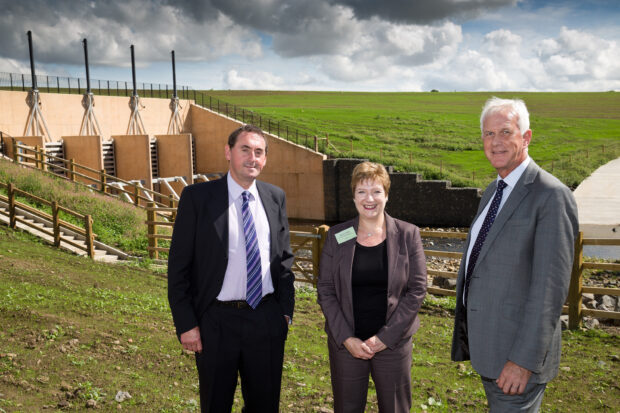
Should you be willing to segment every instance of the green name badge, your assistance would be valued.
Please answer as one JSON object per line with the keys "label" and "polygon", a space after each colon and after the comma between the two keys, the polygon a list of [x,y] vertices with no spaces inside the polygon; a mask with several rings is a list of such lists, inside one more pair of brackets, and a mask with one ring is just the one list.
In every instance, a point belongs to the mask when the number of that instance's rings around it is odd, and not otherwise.
{"label": "green name badge", "polygon": [[350,227],[346,229],[335,234],[335,237],[338,243],[339,244],[343,244],[342,243],[357,237],[356,233],[353,227]]}

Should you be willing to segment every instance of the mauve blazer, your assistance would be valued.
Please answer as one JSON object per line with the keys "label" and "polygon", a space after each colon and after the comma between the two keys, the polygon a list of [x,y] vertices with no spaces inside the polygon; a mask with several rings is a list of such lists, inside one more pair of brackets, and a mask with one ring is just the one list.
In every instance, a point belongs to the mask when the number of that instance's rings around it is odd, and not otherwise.
{"label": "mauve blazer", "polygon": [[[427,273],[425,256],[418,227],[412,224],[392,218],[386,212],[385,216],[387,237],[388,280],[387,309],[385,324],[376,335],[388,348],[393,349],[411,337],[417,330],[420,324],[418,313],[426,294],[427,284]],[[356,237],[338,245],[335,234],[350,227],[354,228],[357,234],[359,216],[351,220],[332,227],[328,232],[327,239],[322,251],[317,289],[319,303],[326,319],[325,329],[329,337],[341,348],[347,338],[354,336],[354,321],[351,277],[356,243]]]}

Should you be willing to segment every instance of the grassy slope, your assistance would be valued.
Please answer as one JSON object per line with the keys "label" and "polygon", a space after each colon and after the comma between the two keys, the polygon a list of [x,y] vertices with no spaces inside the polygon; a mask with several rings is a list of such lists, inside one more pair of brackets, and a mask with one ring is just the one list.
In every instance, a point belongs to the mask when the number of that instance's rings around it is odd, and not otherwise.
{"label": "grassy slope", "polygon": [[[197,379],[192,356],[182,353],[175,337],[166,299],[166,279],[143,268],[99,264],[61,252],[38,242],[26,234],[16,233],[0,225],[0,323],[3,327],[0,331],[0,412],[36,412],[47,406],[52,410],[59,402],[70,403],[68,411],[82,411],[88,398],[96,399],[101,411],[118,411],[113,398],[119,390],[128,391],[134,398],[121,404],[124,411],[197,411]],[[454,302],[444,298],[430,301],[423,307],[422,327],[414,339],[413,369],[413,411],[446,412],[479,412],[483,410],[484,396],[479,379],[468,362],[460,365],[449,360],[452,320],[449,309]],[[619,354],[620,338],[597,331],[564,333],[562,372],[550,385],[543,404],[545,412],[616,412],[620,410],[619,369],[610,356]],[[303,290],[297,294],[297,310],[294,324],[290,331],[286,349],[282,397],[282,412],[312,412],[321,407],[330,407],[331,395],[323,320],[313,292]],[[368,412],[376,412],[376,397],[371,387]]]}
{"label": "grassy slope", "polygon": [[[115,246],[133,255],[146,256],[146,247],[148,243],[146,236],[146,212],[120,200],[94,192],[82,185],[76,184],[52,175],[44,174],[32,169],[19,167],[8,161],[0,160],[0,181],[4,183],[12,183],[18,188],[49,201],[57,200],[60,205],[85,215],[90,213],[93,218],[93,230],[97,236],[97,240],[110,245]],[[61,218],[82,227],[82,223],[77,221],[73,216],[61,213]],[[51,208],[35,205],[40,209],[51,214]],[[29,200],[17,197],[20,202],[33,203]],[[0,190],[4,196],[7,190]]]}
{"label": "grassy slope", "polygon": [[[501,97],[518,97],[524,99],[532,114],[531,122],[534,135],[531,154],[535,160],[550,169],[552,160],[554,173],[567,184],[574,187],[599,166],[620,154],[620,93],[376,93],[233,91],[208,91],[209,94],[281,122],[280,135],[286,136],[286,124],[290,127],[289,139],[295,140],[294,127],[323,138],[327,132],[331,141],[340,149],[340,153],[328,148],[328,153],[335,156],[350,156],[351,139],[353,140],[354,156],[381,160],[404,170],[423,172],[427,178],[448,178],[458,185],[473,185],[484,187],[493,173],[481,150],[479,126],[479,113],[486,99],[493,95]],[[607,147],[606,153],[602,153],[603,144]],[[270,130],[278,132],[273,123]],[[302,134],[300,142],[304,142],[306,136]],[[609,148],[615,147],[615,154]]]}

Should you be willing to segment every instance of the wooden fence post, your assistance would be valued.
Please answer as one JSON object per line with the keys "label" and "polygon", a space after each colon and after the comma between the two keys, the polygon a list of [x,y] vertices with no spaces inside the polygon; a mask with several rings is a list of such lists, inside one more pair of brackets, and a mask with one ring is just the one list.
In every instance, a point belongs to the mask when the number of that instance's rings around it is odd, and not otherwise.
{"label": "wooden fence post", "polygon": [[8,183],[8,199],[9,221],[9,226],[14,229],[15,229],[16,225],[16,214],[15,199],[15,195],[14,188],[12,183]]}
{"label": "wooden fence post", "polygon": [[92,227],[93,221],[91,215],[86,215],[84,219],[86,237],[85,241],[86,245],[86,250],[87,254],[90,258],[94,260],[95,256],[94,247],[94,237]]}
{"label": "wooden fence post", "polygon": [[318,238],[313,238],[312,247],[312,262],[313,266],[312,269],[313,279],[312,281],[315,288],[317,286],[319,271],[320,262],[320,258],[323,246],[325,242],[327,233],[329,227],[325,225],[322,225],[318,227],[313,229],[313,234],[321,236]]}
{"label": "wooden fence post", "polygon": [[16,139],[12,137],[11,139],[12,143],[12,157],[14,162],[17,163],[18,163],[18,152],[17,143]]}
{"label": "wooden fence post", "polygon": [[41,147],[41,152],[42,170],[44,171],[48,171],[49,169],[47,163],[49,163],[49,157],[46,151],[44,146],[42,149]]}
{"label": "wooden fence post", "polygon": [[107,190],[107,181],[105,169],[102,169],[100,172],[100,183],[101,187],[100,191],[105,194],[105,193],[109,192]]}
{"label": "wooden fence post", "polygon": [[35,168],[38,169],[42,169],[42,163],[40,163],[40,147],[37,145],[35,145],[34,155],[35,163]]}
{"label": "wooden fence post", "polygon": [[314,137],[314,151],[316,152],[320,151],[318,149],[318,138],[315,134]]}
{"label": "wooden fence post", "polygon": [[[178,201],[174,198],[172,194],[170,194],[169,197],[169,207],[172,208],[177,208],[178,206]],[[176,210],[171,213],[170,219],[173,223],[176,219],[176,214],[177,216]]]}
{"label": "wooden fence post", "polygon": [[569,304],[569,329],[573,330],[578,329],[581,323],[582,289],[582,278],[583,256],[583,232],[580,231],[575,242],[575,253],[568,296]]}
{"label": "wooden fence post", "polygon": [[133,184],[134,188],[134,204],[135,206],[139,206],[139,188],[136,182]]}
{"label": "wooden fence post", "polygon": [[75,167],[74,159],[73,158],[69,160],[69,171],[70,177],[69,177],[71,181],[76,182]]}
{"label": "wooden fence post", "polygon": [[60,247],[60,234],[59,213],[58,202],[56,201],[52,201],[52,218],[53,230],[54,246],[56,247]]}
{"label": "wooden fence post", "polygon": [[[157,227],[154,223],[156,218],[155,207],[155,202],[149,202],[147,209],[147,229],[148,245],[153,248],[157,248],[158,244],[156,236],[157,231]],[[152,260],[153,258],[158,259],[158,251],[149,249],[149,256]]]}

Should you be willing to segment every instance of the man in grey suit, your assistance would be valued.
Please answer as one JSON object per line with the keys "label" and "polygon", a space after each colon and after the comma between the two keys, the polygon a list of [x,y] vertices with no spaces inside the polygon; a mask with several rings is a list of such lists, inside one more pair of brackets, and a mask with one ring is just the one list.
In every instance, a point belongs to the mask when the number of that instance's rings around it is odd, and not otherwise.
{"label": "man in grey suit", "polygon": [[559,319],[568,290],[574,254],[574,242],[578,232],[577,207],[571,191],[557,179],[539,167],[527,154],[533,132],[529,128],[529,114],[523,101],[492,98],[487,101],[480,120],[485,155],[498,173],[498,177],[486,189],[471,227],[458,275],[456,312],[451,356],[454,361],[470,360],[474,369],[480,374],[491,412],[539,412],[546,384],[558,374],[561,340],[561,325]]}

